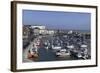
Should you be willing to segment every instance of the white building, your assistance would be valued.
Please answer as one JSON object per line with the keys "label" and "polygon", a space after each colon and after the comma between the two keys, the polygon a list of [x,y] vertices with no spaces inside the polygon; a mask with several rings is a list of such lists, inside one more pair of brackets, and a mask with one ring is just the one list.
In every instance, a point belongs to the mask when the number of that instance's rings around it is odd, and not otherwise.
{"label": "white building", "polygon": [[68,34],[72,34],[73,32],[71,29],[68,33]]}
{"label": "white building", "polygon": [[31,26],[31,28],[32,28],[35,29],[33,28],[45,29],[47,27],[43,26],[39,25],[40,26],[37,25],[35,26]]}
{"label": "white building", "polygon": [[44,34],[43,35],[47,34],[51,35],[54,34],[54,30],[49,30],[45,28],[47,27],[43,26],[31,26],[32,29],[34,29],[34,34],[38,34],[36,35],[40,34]]}
{"label": "white building", "polygon": [[55,33],[54,30],[48,30],[48,34],[53,35]]}

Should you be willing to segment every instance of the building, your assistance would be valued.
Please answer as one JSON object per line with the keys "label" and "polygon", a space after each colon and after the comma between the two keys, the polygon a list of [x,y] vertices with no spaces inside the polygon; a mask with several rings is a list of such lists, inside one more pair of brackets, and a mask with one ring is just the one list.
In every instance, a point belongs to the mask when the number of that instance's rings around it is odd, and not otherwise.
{"label": "building", "polygon": [[34,37],[33,29],[29,27],[31,26],[29,25],[24,25],[23,28],[23,48],[27,47],[31,40],[32,41]]}
{"label": "building", "polygon": [[37,25],[31,25],[32,30],[33,29],[37,28],[42,29],[46,29],[46,27],[45,26]]}
{"label": "building", "polygon": [[29,36],[30,32],[29,27],[25,25],[24,27],[23,25],[23,47],[24,49],[27,45],[28,47],[29,41]]}
{"label": "building", "polygon": [[53,30],[48,30],[48,34],[50,35],[54,35],[55,31]]}
{"label": "building", "polygon": [[44,26],[31,26],[32,29],[34,29],[34,35],[39,35],[40,34],[42,35],[51,34],[49,35],[54,34],[54,30],[45,29],[47,28]]}
{"label": "building", "polygon": [[37,27],[33,29],[34,35],[39,35],[40,33],[40,28]]}

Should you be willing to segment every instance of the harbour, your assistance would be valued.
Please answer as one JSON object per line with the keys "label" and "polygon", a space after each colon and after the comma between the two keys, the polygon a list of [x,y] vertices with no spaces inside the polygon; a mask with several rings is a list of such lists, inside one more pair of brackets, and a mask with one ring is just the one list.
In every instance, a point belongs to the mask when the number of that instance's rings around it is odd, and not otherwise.
{"label": "harbour", "polygon": [[[48,35],[47,34],[43,35],[33,35],[36,36],[35,38],[31,40],[30,44],[25,48],[23,50],[23,62],[36,62],[51,61],[55,61],[70,60],[82,60],[91,59],[90,45],[91,41],[90,43],[90,39],[89,35],[91,35],[86,33],[85,34],[73,31],[68,31],[67,34],[64,30],[65,34],[63,32],[59,31],[58,33],[58,30],[55,34],[51,35],[52,34]],[[29,57],[28,55],[29,53]]]}

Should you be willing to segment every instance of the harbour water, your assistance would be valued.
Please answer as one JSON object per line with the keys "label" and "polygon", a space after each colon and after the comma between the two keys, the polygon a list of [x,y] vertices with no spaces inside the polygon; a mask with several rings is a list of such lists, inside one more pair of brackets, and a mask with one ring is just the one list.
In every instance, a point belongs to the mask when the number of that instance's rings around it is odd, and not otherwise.
{"label": "harbour water", "polygon": [[68,60],[78,60],[78,58],[73,56],[60,57],[58,57],[56,56],[54,51],[52,49],[48,49],[48,50],[44,48],[39,48],[38,53],[39,53],[39,57],[37,58],[33,58],[33,61],[37,62],[46,61],[55,61]]}
{"label": "harbour water", "polygon": [[[76,31],[76,33],[69,33],[61,35],[59,34],[60,35],[56,34],[55,36],[48,35],[42,36],[40,35],[35,38],[30,42],[29,46],[24,49],[23,50],[23,62],[36,62],[51,61],[62,61],[67,60],[65,61],[70,60],[78,60],[82,59],[80,60],[87,59],[91,59],[91,49],[90,45],[91,47],[90,42],[91,44],[90,39],[90,37],[86,37],[85,34],[91,35],[87,33],[83,34],[85,33],[78,33],[78,35]],[[28,51],[31,50],[31,52],[35,52],[31,49],[36,49],[37,47],[38,57],[30,59],[27,58]],[[57,47],[61,47],[59,50],[59,52],[57,51],[55,53],[55,48],[57,49]],[[61,50],[65,50],[63,49],[68,50],[62,53]],[[65,54],[69,54],[65,52],[69,51],[70,53],[70,55],[67,55]],[[59,56],[63,56],[64,57],[59,57]],[[58,53],[61,55],[57,55]],[[46,48],[49,47],[48,49]],[[54,47],[52,47],[53,45]]]}

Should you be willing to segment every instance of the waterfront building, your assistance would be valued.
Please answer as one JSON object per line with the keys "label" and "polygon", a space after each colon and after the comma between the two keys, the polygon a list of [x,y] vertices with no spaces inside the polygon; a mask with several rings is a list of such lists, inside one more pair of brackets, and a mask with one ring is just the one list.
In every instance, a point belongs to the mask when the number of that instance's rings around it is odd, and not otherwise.
{"label": "waterfront building", "polygon": [[47,30],[45,26],[31,26],[32,29],[34,29],[34,34],[36,35],[40,35],[38,34],[44,35],[48,34],[49,35],[53,35],[54,34],[54,30],[48,29]]}
{"label": "waterfront building", "polygon": [[23,48],[25,48],[29,43],[29,33],[30,35],[29,31],[30,31],[28,27],[27,26],[23,26]]}
{"label": "waterfront building", "polygon": [[37,28],[42,29],[46,29],[46,27],[45,26],[37,25],[31,25],[31,28],[34,28],[32,29]]}

